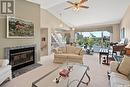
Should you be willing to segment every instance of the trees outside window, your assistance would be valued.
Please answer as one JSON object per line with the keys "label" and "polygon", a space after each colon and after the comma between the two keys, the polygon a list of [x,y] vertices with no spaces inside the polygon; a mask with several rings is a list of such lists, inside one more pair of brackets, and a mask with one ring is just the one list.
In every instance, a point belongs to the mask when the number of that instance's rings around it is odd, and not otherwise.
{"label": "trees outside window", "polygon": [[105,47],[108,47],[110,42],[110,33],[106,31],[100,31],[96,32],[80,32],[76,33],[77,35],[76,34],[77,38],[76,41],[81,47],[86,46],[93,47],[93,45]]}

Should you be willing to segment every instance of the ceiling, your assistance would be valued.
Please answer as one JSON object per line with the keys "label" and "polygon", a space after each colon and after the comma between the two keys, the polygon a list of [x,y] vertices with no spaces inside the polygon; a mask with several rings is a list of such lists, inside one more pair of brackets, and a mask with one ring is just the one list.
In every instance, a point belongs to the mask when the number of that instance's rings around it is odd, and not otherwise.
{"label": "ceiling", "polygon": [[[126,11],[126,10],[128,7],[130,3],[130,0],[88,0],[88,2],[83,4],[86,5],[90,7],[89,9],[81,9],[78,11],[74,11],[73,9],[65,10],[63,9],[69,6],[71,5],[67,3],[66,4],[66,0],[27,0],[29,1],[33,1],[31,2],[37,3],[41,5],[41,8],[43,8],[47,10],[58,18],[62,20],[63,22],[72,27],[87,26],[91,26],[105,24],[113,24],[120,23],[121,18],[122,18]],[[61,16],[60,17],[60,12],[63,15]],[[68,0],[71,1],[77,1],[75,0]]]}

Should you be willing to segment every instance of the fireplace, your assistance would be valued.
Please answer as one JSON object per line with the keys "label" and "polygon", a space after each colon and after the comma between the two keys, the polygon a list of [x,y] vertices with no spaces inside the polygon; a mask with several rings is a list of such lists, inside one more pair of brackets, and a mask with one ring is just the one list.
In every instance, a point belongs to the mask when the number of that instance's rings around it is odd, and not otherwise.
{"label": "fireplace", "polygon": [[12,70],[14,70],[19,69],[28,65],[36,63],[35,62],[35,47],[37,46],[33,45],[28,45],[30,46],[23,46],[13,47],[9,48],[11,47],[5,49],[6,57],[7,58],[9,59],[9,64],[12,65]]}

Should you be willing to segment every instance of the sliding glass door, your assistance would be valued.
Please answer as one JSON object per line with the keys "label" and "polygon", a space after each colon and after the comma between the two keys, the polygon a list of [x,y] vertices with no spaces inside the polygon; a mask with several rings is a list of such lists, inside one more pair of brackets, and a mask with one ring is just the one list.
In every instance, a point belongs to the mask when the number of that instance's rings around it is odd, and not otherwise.
{"label": "sliding glass door", "polygon": [[78,46],[85,47],[93,47],[94,51],[96,52],[102,47],[106,48],[107,47],[109,46],[110,40],[110,32],[106,31],[95,31],[93,32],[77,32],[76,35],[76,42],[80,45]]}

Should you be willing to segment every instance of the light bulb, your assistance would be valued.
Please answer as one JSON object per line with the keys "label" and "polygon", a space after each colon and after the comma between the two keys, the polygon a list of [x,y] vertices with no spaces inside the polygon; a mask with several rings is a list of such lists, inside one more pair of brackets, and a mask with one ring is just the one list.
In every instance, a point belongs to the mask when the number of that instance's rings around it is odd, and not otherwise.
{"label": "light bulb", "polygon": [[80,9],[81,8],[76,8],[75,6],[74,11],[79,11]]}

